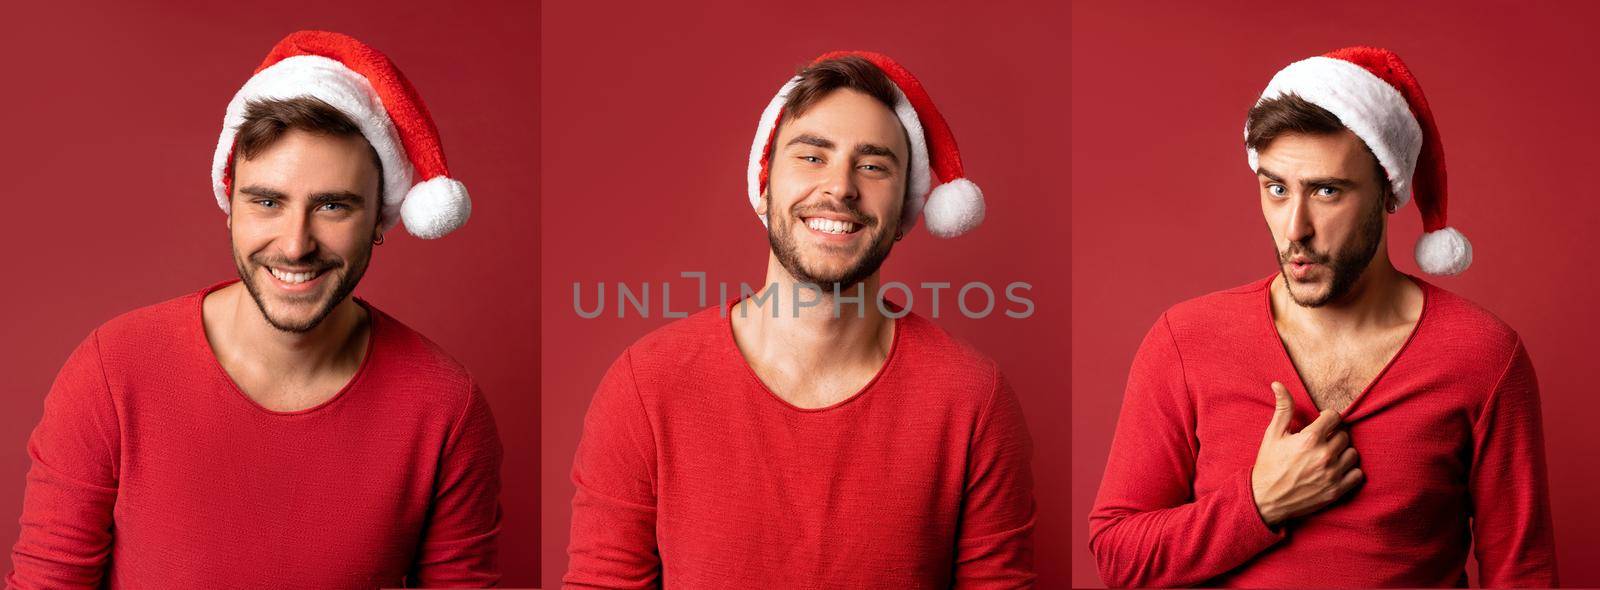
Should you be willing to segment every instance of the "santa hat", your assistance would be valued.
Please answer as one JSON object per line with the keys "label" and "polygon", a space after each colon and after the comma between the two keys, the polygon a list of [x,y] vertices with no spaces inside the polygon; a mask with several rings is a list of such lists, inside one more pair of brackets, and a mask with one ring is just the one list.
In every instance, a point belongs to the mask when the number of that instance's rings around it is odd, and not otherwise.
{"label": "santa hat", "polygon": [[[1402,207],[1414,195],[1422,217],[1424,233],[1416,244],[1415,256],[1421,270],[1432,275],[1454,275],[1467,269],[1472,259],[1472,246],[1460,232],[1446,225],[1446,167],[1438,130],[1419,83],[1398,56],[1389,50],[1367,47],[1348,47],[1291,64],[1276,74],[1262,95],[1261,101],[1293,94],[1330,112],[1365,143],[1384,169],[1396,197]],[[1258,153],[1253,148],[1247,153],[1252,170],[1258,169]]]}
{"label": "santa hat", "polygon": [[212,187],[218,203],[225,213],[230,209],[231,160],[236,136],[250,101],[317,98],[349,117],[379,156],[384,189],[381,199],[380,226],[385,232],[403,219],[408,233],[426,239],[440,238],[466,223],[472,207],[464,185],[449,176],[438,133],[425,105],[410,83],[385,55],[347,35],[322,31],[298,31],[279,42],[228,105],[212,168]]}
{"label": "santa hat", "polygon": [[[914,76],[897,62],[882,54],[857,51],[841,51],[824,54],[811,63],[852,56],[865,59],[884,73],[896,86],[896,103],[893,110],[907,133],[910,149],[908,200],[902,210],[901,226],[908,231],[914,226],[919,216],[925,217],[930,233],[942,238],[950,238],[972,230],[982,222],[985,210],[982,194],[976,185],[965,178],[959,153],[953,134],[929,96]],[[797,75],[784,85],[762,113],[750,153],[747,175],[748,194],[751,206],[759,209],[768,178],[767,165],[784,103],[800,79]],[[940,184],[930,192],[931,180],[936,177]],[[762,223],[767,223],[766,215],[761,215]]]}

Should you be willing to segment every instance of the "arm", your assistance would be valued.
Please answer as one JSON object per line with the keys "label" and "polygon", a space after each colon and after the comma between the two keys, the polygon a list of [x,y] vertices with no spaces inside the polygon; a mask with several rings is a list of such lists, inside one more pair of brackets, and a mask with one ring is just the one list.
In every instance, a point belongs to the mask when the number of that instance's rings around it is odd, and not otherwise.
{"label": "arm", "polygon": [[633,376],[630,352],[626,352],[610,368],[598,388],[585,417],[583,434],[574,461],[572,476],[576,489],[573,501],[568,570],[563,579],[564,588],[657,588],[661,582],[661,565],[656,542],[656,444]]}
{"label": "arm", "polygon": [[1268,529],[1255,506],[1248,467],[1238,472],[1232,484],[1197,497],[1192,494],[1198,442],[1195,438],[1195,407],[1189,394],[1179,352],[1164,315],[1146,336],[1134,360],[1102,484],[1090,515],[1091,549],[1097,560],[1101,577],[1109,586],[1167,587],[1199,584],[1239,566],[1283,538],[1283,533]]}
{"label": "arm", "polygon": [[435,485],[430,517],[411,577],[411,583],[425,587],[485,587],[497,584],[500,578],[497,542],[501,517],[499,501],[502,448],[492,414],[480,390],[472,385],[463,412],[448,437]]}
{"label": "arm", "polygon": [[28,448],[32,464],[27,476],[19,538],[12,552],[14,571],[7,577],[7,588],[97,588],[104,576],[111,551],[113,508],[117,495],[120,428],[101,363],[96,332],[78,346],[59,373],[45,401],[44,416],[30,438]]}
{"label": "arm", "polygon": [[1474,546],[1479,566],[1479,585],[1483,587],[1556,587],[1557,578],[1538,387],[1531,362],[1520,340],[1501,378],[1474,426],[1475,449],[1469,484],[1472,501]]}
{"label": "arm", "polygon": [[980,416],[969,453],[966,485],[956,557],[954,588],[1031,588],[1034,582],[1032,534],[1035,526],[1035,506],[1030,465],[1032,446],[1015,393],[996,369],[996,381],[985,412]]}

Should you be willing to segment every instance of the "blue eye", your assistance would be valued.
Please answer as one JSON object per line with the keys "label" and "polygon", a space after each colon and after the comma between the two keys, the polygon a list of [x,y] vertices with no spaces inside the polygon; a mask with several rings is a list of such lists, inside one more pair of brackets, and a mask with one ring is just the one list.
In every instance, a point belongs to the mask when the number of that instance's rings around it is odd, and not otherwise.
{"label": "blue eye", "polygon": [[1275,196],[1285,196],[1287,193],[1287,189],[1285,186],[1277,184],[1273,184],[1268,186],[1269,193]]}
{"label": "blue eye", "polygon": [[347,205],[340,203],[324,203],[320,208],[327,210],[333,210],[348,209]]}
{"label": "blue eye", "polygon": [[1320,196],[1329,197],[1337,195],[1338,191],[1333,187],[1321,187],[1317,189],[1316,195]]}

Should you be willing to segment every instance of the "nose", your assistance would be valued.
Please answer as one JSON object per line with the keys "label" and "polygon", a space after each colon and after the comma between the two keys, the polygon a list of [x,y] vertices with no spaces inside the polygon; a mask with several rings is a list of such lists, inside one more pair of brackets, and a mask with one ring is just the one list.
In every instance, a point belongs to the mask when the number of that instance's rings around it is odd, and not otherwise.
{"label": "nose", "polygon": [[857,187],[855,182],[854,165],[846,159],[829,166],[821,186],[821,191],[824,195],[841,200],[855,200],[859,198]]}
{"label": "nose", "polygon": [[278,240],[283,256],[290,261],[302,260],[317,250],[317,245],[313,235],[311,215],[308,210],[304,215],[286,215],[285,224]]}
{"label": "nose", "polygon": [[1286,212],[1287,216],[1283,230],[1285,240],[1291,244],[1301,242],[1313,236],[1315,232],[1310,216],[1309,199],[1302,195],[1292,198]]}

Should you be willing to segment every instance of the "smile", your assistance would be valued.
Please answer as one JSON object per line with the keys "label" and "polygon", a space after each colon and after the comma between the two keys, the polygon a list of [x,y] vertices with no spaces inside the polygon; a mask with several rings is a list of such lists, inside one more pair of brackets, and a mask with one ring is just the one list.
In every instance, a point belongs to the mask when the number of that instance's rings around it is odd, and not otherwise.
{"label": "smile", "polygon": [[314,271],[306,271],[294,272],[286,271],[271,267],[266,267],[269,272],[277,279],[282,282],[289,285],[298,285],[306,283],[319,277],[326,272],[326,270]]}
{"label": "smile", "polygon": [[821,233],[837,235],[844,235],[854,233],[860,230],[863,226],[860,224],[842,220],[828,219],[817,217],[804,219],[808,228]]}

